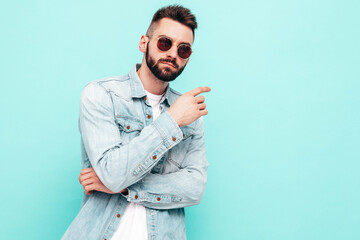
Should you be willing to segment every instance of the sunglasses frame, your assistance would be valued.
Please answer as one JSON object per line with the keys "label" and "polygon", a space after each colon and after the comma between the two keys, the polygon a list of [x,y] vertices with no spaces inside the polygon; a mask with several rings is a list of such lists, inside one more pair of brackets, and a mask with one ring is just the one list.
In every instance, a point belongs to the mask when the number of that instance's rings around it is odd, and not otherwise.
{"label": "sunglasses frame", "polygon": [[[172,39],[171,38],[164,35],[161,35],[157,37],[157,44],[156,44],[158,49],[163,52],[169,51],[173,46],[174,45],[175,45]],[[177,47],[177,54],[180,58],[185,60],[189,58],[192,55],[193,51],[191,45],[186,43],[181,43],[175,47]],[[169,40],[170,40],[171,44],[170,48],[167,50],[166,51],[162,50],[158,47],[158,43],[161,38],[165,38]],[[190,48],[190,53],[189,57],[185,58],[181,57],[179,54],[179,47],[181,46],[184,45]],[[149,37],[151,39],[152,37],[147,35],[146,37]]]}

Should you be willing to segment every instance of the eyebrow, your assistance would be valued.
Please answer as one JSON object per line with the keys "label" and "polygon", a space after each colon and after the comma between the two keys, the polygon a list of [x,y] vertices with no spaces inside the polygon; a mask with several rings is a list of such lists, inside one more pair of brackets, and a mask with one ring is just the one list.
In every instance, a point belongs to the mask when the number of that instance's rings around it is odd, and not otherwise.
{"label": "eyebrow", "polygon": [[[160,35],[157,37],[166,37],[172,40],[173,42],[173,38],[170,37],[166,35]],[[187,42],[180,42],[179,46],[181,44],[185,44],[190,46],[191,48],[191,44]]]}

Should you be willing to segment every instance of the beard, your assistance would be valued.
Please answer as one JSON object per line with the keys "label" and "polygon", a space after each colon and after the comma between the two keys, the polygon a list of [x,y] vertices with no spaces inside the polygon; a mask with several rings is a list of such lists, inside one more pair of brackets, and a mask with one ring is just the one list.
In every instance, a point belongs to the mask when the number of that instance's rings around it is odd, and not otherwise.
{"label": "beard", "polygon": [[[147,43],[146,56],[145,54],[146,62],[146,63],[148,67],[155,77],[165,82],[169,82],[172,81],[178,77],[183,71],[186,65],[186,63],[183,67],[179,68],[179,67],[175,60],[167,59],[159,59],[156,63],[155,60],[150,56],[149,55],[149,48]],[[162,62],[168,62],[175,66],[177,69],[177,71],[172,71],[171,67],[166,67],[162,69],[161,70],[158,64]]]}

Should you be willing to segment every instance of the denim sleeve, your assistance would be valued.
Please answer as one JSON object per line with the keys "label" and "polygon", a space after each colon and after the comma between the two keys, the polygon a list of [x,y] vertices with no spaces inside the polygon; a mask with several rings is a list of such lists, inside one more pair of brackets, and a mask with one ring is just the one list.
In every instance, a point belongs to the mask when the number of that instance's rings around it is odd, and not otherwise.
{"label": "denim sleeve", "polygon": [[168,209],[192,206],[193,205],[199,204],[204,193],[207,179],[207,172],[208,162],[206,158],[206,153],[204,141],[203,118],[200,118],[198,122],[198,126],[194,136],[193,137],[181,169],[176,172],[163,175],[150,173],[147,175],[140,181],[128,188],[127,200],[150,208],[159,209]]}
{"label": "denim sleeve", "polygon": [[168,112],[164,112],[151,124],[143,128],[139,136],[134,137],[129,143],[123,144],[121,138],[118,125],[115,121],[115,117],[111,95],[98,83],[94,82],[86,86],[82,93],[80,103],[79,128],[86,152],[93,168],[99,178],[105,186],[114,192],[118,192],[142,179],[162,157],[164,153],[181,141],[183,137],[181,130]]}

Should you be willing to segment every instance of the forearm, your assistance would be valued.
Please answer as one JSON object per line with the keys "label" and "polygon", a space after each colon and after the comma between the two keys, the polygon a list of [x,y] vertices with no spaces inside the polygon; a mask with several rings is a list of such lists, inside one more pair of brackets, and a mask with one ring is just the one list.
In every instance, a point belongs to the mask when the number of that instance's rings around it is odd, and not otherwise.
{"label": "forearm", "polygon": [[159,209],[168,209],[186,207],[192,206],[200,203],[205,190],[206,182],[206,168],[203,173],[190,171],[185,169],[182,169],[177,172],[164,175],[150,173],[147,175],[140,181],[128,188],[127,200],[150,208]]}
{"label": "forearm", "polygon": [[175,155],[172,156],[173,160],[181,164],[178,171],[161,175],[159,174],[148,173],[142,180],[127,188],[130,195],[126,196],[128,201],[134,202],[150,208],[163,209],[167,209],[192,206],[200,203],[205,190],[207,175],[208,162],[206,156],[206,151],[204,142],[203,125],[202,118],[199,122],[197,131],[193,136],[189,147],[184,158],[180,157],[180,159]]}

